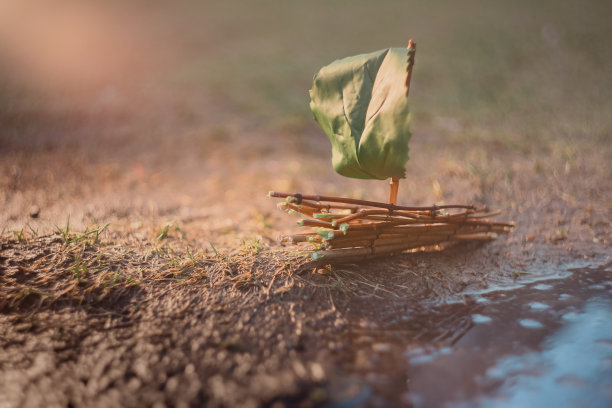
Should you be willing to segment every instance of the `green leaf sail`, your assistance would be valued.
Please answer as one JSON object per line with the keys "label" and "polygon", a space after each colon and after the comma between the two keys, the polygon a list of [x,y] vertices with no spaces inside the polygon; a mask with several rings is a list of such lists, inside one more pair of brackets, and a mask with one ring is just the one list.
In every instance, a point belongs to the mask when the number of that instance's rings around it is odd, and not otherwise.
{"label": "green leaf sail", "polygon": [[315,76],[310,94],[311,100],[310,107],[316,120],[330,139],[332,146],[332,163],[335,170],[343,176],[364,179],[404,178],[409,149],[408,144],[411,134],[409,130],[410,116],[405,87],[407,60],[407,48],[394,47],[366,54],[359,55],[338,60],[322,68]]}

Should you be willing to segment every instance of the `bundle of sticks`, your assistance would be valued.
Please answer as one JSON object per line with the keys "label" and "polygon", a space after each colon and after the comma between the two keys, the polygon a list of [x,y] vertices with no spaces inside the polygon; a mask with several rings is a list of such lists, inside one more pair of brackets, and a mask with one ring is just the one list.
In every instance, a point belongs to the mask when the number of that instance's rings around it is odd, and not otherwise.
{"label": "bundle of sticks", "polygon": [[279,241],[283,244],[294,244],[305,242],[313,244],[312,259],[332,262],[345,261],[355,261],[396,254],[409,249],[432,247],[459,241],[474,241],[491,240],[513,228],[513,224],[488,220],[500,212],[490,212],[485,208],[478,208],[472,205],[445,205],[425,207],[396,205],[393,200],[389,203],[384,203],[340,197],[271,192],[268,196],[285,199],[277,206],[288,213],[300,213],[305,217],[297,222],[299,226],[311,228],[308,232],[291,235],[280,236]]}

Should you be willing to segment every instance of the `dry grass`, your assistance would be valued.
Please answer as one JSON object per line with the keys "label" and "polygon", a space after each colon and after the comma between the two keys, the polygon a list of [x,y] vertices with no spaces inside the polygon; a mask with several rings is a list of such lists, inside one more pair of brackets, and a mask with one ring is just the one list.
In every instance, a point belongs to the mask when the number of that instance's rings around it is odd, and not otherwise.
{"label": "dry grass", "polygon": [[292,276],[307,264],[304,256],[277,248],[271,248],[255,239],[244,241],[243,246],[233,251],[217,250],[211,242],[209,250],[197,251],[190,248],[184,241],[164,242],[167,238],[164,230],[154,242],[144,242],[131,236],[104,231],[100,228],[77,234],[67,228],[50,235],[36,236],[30,232],[21,232],[11,237],[3,236],[1,258],[6,262],[6,270],[1,276],[0,309],[5,311],[46,307],[54,308],[69,305],[102,310],[108,307],[126,316],[133,314],[143,303],[149,301],[151,296],[159,296],[191,286],[221,290],[232,288],[243,290],[254,288],[267,295],[280,288],[272,285],[292,285]]}
{"label": "dry grass", "polygon": [[[345,297],[402,299],[409,292],[413,298],[432,296],[445,297],[470,284],[481,284],[484,276],[475,271],[488,263],[487,257],[473,263],[458,256],[466,246],[446,247],[445,253],[434,247],[418,249],[396,259],[355,264],[352,260],[311,261],[312,250],[298,246],[294,248],[271,246],[255,238],[244,240],[239,247],[218,248],[210,241],[206,249],[182,236],[180,228],[166,225],[146,238],[136,232],[114,231],[113,227],[93,227],[82,232],[74,232],[67,226],[47,235],[36,235],[34,231],[26,231],[2,236],[0,243],[0,259],[5,271],[0,277],[0,310],[6,313],[29,313],[45,310],[85,310],[90,316],[105,315],[127,319],[133,318],[152,301],[183,296],[187,305],[194,296],[225,296],[228,303],[234,302],[237,297],[246,302],[252,297],[278,301],[285,297],[301,299],[305,295],[325,298],[333,304]],[[506,260],[503,268],[509,277],[515,271],[516,265]],[[449,274],[447,270],[449,261],[455,270]],[[478,246],[472,246],[472,251],[478,251]],[[173,314],[182,312],[173,309]]]}

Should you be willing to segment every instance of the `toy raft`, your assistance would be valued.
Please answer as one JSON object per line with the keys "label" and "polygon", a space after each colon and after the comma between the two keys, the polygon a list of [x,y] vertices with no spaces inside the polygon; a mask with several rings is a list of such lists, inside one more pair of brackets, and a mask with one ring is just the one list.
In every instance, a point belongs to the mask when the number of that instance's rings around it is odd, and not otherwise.
{"label": "toy raft", "polygon": [[308,232],[291,235],[281,235],[278,242],[285,244],[309,243],[315,245],[311,256],[313,260],[337,262],[365,260],[377,257],[393,255],[412,249],[440,246],[461,241],[485,241],[495,239],[498,235],[513,229],[513,224],[488,220],[500,212],[490,212],[485,208],[477,208],[472,205],[436,205],[428,207],[408,206],[338,197],[270,192],[268,196],[285,199],[277,207],[289,213],[297,213],[306,217],[298,221],[299,226],[310,228]]}
{"label": "toy raft", "polygon": [[499,213],[469,205],[444,205],[427,207],[397,206],[399,180],[405,177],[405,166],[409,158],[410,123],[411,117],[408,100],[417,43],[410,39],[407,48],[393,47],[337,60],[324,67],[315,75],[310,93],[310,106],[315,119],[331,142],[333,168],[342,176],[363,179],[390,180],[389,202],[385,203],[338,197],[271,192],[269,196],[284,199],[278,206],[285,211],[298,213],[306,217],[298,221],[299,226],[310,228],[309,232],[279,237],[280,243],[293,243],[308,242],[314,244],[313,259],[327,261],[354,261],[395,254],[410,249],[438,246],[453,242],[490,240],[511,229],[512,224],[488,220]]}

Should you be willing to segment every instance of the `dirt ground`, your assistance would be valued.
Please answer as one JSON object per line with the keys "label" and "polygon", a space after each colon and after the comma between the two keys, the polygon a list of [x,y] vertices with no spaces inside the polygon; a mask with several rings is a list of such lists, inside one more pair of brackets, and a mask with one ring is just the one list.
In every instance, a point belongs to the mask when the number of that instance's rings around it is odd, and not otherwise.
{"label": "dirt ground", "polygon": [[[515,230],[491,243],[460,245],[444,251],[420,251],[359,264],[343,265],[310,264],[299,249],[277,245],[278,234],[297,230],[295,219],[276,210],[276,202],[265,195],[271,190],[326,194],[385,200],[387,183],[344,179],[332,172],[329,143],[307,112],[307,91],[312,74],[322,64],[360,49],[360,44],[337,33],[337,43],[319,52],[306,39],[292,56],[289,45],[318,18],[299,5],[303,18],[294,17],[292,8],[271,2],[287,25],[267,16],[260,23],[249,20],[250,8],[229,19],[227,6],[218,4],[202,10],[190,3],[170,10],[159,5],[142,14],[134,39],[139,46],[160,41],[155,53],[144,47],[126,66],[155,68],[137,77],[126,75],[122,64],[76,78],[45,68],[55,81],[51,87],[38,73],[18,69],[22,54],[0,54],[13,65],[4,74],[0,131],[0,406],[335,406],[358,406],[363,383],[376,391],[367,404],[385,406],[385,383],[407,380],[391,375],[384,382],[370,374],[385,361],[376,342],[367,352],[354,344],[366,331],[383,333],[406,308],[424,310],[427,302],[444,302],[464,290],[510,284],[525,275],[546,275],[572,263],[609,264],[612,209],[610,90],[611,49],[590,42],[607,37],[610,29],[595,7],[575,13],[568,5],[540,20],[520,23],[527,33],[536,33],[540,45],[526,44],[524,55],[509,46],[524,39],[515,29],[524,14],[511,14],[497,36],[511,51],[485,57],[478,53],[489,46],[487,39],[473,40],[486,26],[435,36],[425,23],[415,24],[417,34],[436,41],[420,43],[414,80],[415,115],[407,179],[400,184],[399,203],[419,205],[458,202],[485,204],[502,212],[501,219],[515,222]],[[406,328],[416,342],[450,341],[433,324]],[[364,42],[365,52],[402,31],[401,21],[394,21],[388,31]],[[442,26],[451,10],[416,10]],[[459,59],[451,50],[464,41],[468,55]],[[193,57],[205,45],[213,63]],[[370,9],[359,2],[353,18],[363,18]],[[462,76],[444,71],[452,59]],[[511,72],[495,75],[495,70],[507,63]],[[383,12],[402,12],[400,4],[386,7]],[[213,61],[227,64],[227,79]],[[226,55],[223,47],[238,47],[241,52]],[[296,28],[287,44],[278,38]],[[579,92],[573,86],[577,75],[583,73]],[[276,89],[274,79],[291,86]],[[473,75],[483,82],[465,84]],[[270,57],[262,67],[258,55]],[[116,18],[115,7],[105,17]],[[581,48],[580,61],[571,58]],[[197,16],[210,23],[201,27]],[[241,87],[238,98],[231,86]],[[539,56],[528,64],[524,58]]]}

